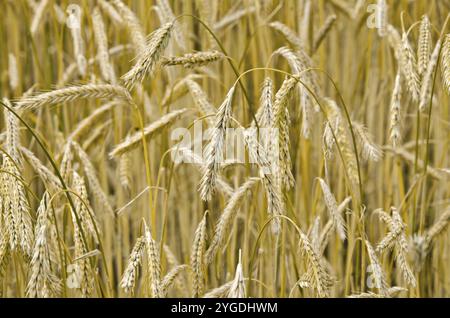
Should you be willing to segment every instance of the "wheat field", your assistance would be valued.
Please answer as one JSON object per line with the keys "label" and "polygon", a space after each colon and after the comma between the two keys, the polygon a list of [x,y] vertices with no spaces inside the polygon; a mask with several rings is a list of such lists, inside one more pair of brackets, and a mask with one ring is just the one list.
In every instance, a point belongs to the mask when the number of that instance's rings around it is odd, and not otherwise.
{"label": "wheat field", "polygon": [[450,1],[446,0],[109,0],[4,0],[0,2],[0,153],[0,296],[5,297],[226,297],[234,298],[360,297],[450,297],[450,288],[450,120]]}

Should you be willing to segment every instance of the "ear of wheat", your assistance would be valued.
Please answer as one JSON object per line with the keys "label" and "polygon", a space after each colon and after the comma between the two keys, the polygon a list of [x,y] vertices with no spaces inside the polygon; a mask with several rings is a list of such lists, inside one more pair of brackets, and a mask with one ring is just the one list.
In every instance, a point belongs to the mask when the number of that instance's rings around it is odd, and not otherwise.
{"label": "ear of wheat", "polygon": [[293,186],[294,180],[291,170],[291,159],[289,149],[289,133],[288,129],[290,122],[287,106],[290,95],[297,84],[297,77],[290,77],[285,79],[282,85],[275,95],[274,106],[274,125],[272,128],[278,129],[278,146],[280,151],[279,162],[279,170],[277,173],[279,179],[286,188]]}
{"label": "ear of wheat", "polygon": [[382,155],[382,151],[378,145],[373,142],[372,137],[365,126],[355,121],[354,120],[353,125],[356,132],[360,146],[361,144],[362,155],[365,160],[369,160],[377,162],[381,159]]}
{"label": "ear of wheat", "polygon": [[108,47],[107,37],[104,24],[102,17],[98,8],[96,7],[94,10],[92,20],[93,18],[93,22],[94,34],[97,45],[98,54],[101,73],[104,80],[115,84],[116,80],[113,67],[110,62]]}
{"label": "ear of wheat", "polygon": [[[261,176],[266,192],[268,211],[269,216],[273,218],[271,223],[272,227],[272,232],[275,234],[279,234],[280,228],[280,220],[277,216],[284,214],[285,209],[282,194],[282,188],[278,173],[278,153],[271,156],[267,154],[265,149],[256,141],[256,128],[252,129],[248,130],[244,133],[244,138],[250,157],[259,167]],[[278,148],[274,147],[271,151],[276,151],[277,153]],[[268,138],[272,138],[276,136],[268,136]],[[274,160],[271,162],[268,160]]]}
{"label": "ear of wheat", "polygon": [[242,252],[243,251],[239,250],[239,259],[238,264],[236,268],[235,275],[235,277],[230,288],[228,292],[228,297],[231,298],[244,298],[246,297],[246,293],[244,281],[244,276],[242,266]]}
{"label": "ear of wheat", "polygon": [[[79,199],[75,202],[77,202],[78,209],[71,211],[73,227],[73,239],[75,247],[74,250],[74,259],[78,259],[73,264],[77,271],[79,282],[79,286],[78,290],[80,291],[82,297],[88,297],[92,294],[94,286],[93,285],[93,276],[92,269],[89,262],[89,259],[80,257],[88,253],[88,248],[82,234],[88,226],[85,222],[90,222],[86,218],[87,209]],[[82,182],[79,177],[75,177],[74,183],[79,186],[78,193],[82,188]],[[78,210],[82,207],[83,211]],[[91,226],[88,227],[92,229]]]}
{"label": "ear of wheat", "polygon": [[407,84],[408,90],[412,97],[413,101],[418,101],[420,92],[420,85],[419,76],[417,71],[417,67],[416,58],[414,53],[411,48],[406,32],[402,36],[400,53],[400,68]]}
{"label": "ear of wheat", "polygon": [[319,48],[323,41],[326,37],[332,28],[337,18],[336,15],[333,14],[328,16],[323,25],[314,37],[313,46],[312,52],[315,53]]}
{"label": "ear of wheat", "polygon": [[62,188],[61,182],[52,171],[47,168],[40,160],[40,159],[35,156],[35,154],[24,147],[20,147],[20,151],[25,157],[38,175],[47,186],[53,187],[53,191],[54,190]]}
{"label": "ear of wheat", "polygon": [[450,207],[448,207],[445,211],[433,225],[427,230],[426,237],[426,246],[430,246],[433,241],[434,240],[441,234],[445,231],[450,223]]}
{"label": "ear of wheat", "polygon": [[182,109],[180,110],[176,110],[172,112],[165,115],[156,121],[144,128],[143,134],[141,131],[139,131],[132,135],[128,137],[123,141],[120,144],[116,145],[109,155],[111,159],[112,158],[118,157],[136,148],[142,140],[143,135],[146,138],[150,137],[158,132],[178,118],[188,110],[186,109]]}
{"label": "ear of wheat", "polygon": [[175,21],[173,26],[174,30],[174,38],[177,44],[182,50],[186,50],[186,47],[185,36],[183,33],[183,29],[181,25],[180,26],[180,21],[176,21],[175,22],[176,18],[170,5],[168,1],[169,0],[157,0],[157,4],[160,9],[164,23],[172,22]]}
{"label": "ear of wheat", "polygon": [[203,176],[200,182],[199,188],[201,196],[203,200],[210,200],[215,190],[217,176],[221,161],[223,160],[223,151],[225,139],[226,129],[230,120],[232,111],[232,103],[235,89],[234,85],[229,91],[222,104],[217,111],[215,124],[213,130],[211,140],[206,149],[206,164]]}
{"label": "ear of wheat", "polygon": [[358,174],[357,165],[355,156],[348,131],[345,126],[345,121],[341,112],[335,101],[329,98],[325,98],[325,104],[327,111],[330,128],[333,130],[335,135],[333,136],[330,131],[330,136],[326,139],[330,144],[326,145],[330,150],[337,141],[342,153],[344,159],[347,172],[351,186],[357,185],[359,181]]}
{"label": "ear of wheat", "polygon": [[[190,94],[191,94],[195,104],[203,115],[207,116],[208,115],[216,114],[217,110],[215,108],[210,102],[206,94],[198,83],[191,79],[187,79],[184,84],[188,87]],[[213,126],[215,122],[213,117],[207,117],[207,121],[210,126]]]}
{"label": "ear of wheat", "polygon": [[377,255],[375,251],[369,241],[365,240],[365,244],[368,254],[370,262],[374,280],[375,280],[375,286],[379,291],[381,295],[386,295],[387,293],[388,285],[386,281],[385,275],[382,268]]}
{"label": "ear of wheat", "polygon": [[115,214],[114,213],[107,196],[103,190],[97,177],[96,171],[87,154],[78,143],[74,142],[72,145],[81,163],[89,184],[89,187],[94,196],[99,203],[103,210],[110,214],[111,216]]}
{"label": "ear of wheat", "polygon": [[315,289],[318,297],[327,297],[329,294],[330,290],[329,290],[332,285],[332,280],[320,257],[313,247],[307,236],[303,233],[299,233],[300,236],[299,243],[300,250],[303,256],[305,257],[308,269],[307,273],[304,277],[305,281],[307,281],[309,285]]}
{"label": "ear of wheat", "polygon": [[[99,238],[97,234],[99,227],[97,219],[93,212],[89,202],[87,191],[84,179],[77,173],[73,170],[73,185],[74,189],[78,195],[75,201],[75,210],[80,220],[83,233],[87,234],[95,240],[95,242],[98,242]],[[82,253],[78,254],[77,257],[84,254],[88,252],[87,250]]]}
{"label": "ear of wheat", "polygon": [[391,109],[390,130],[390,138],[393,145],[395,147],[400,143],[402,138],[401,131],[401,115],[402,117],[401,110],[401,98],[402,94],[401,81],[401,76],[399,71],[398,71],[395,79],[394,88],[392,93],[390,111]]}
{"label": "ear of wheat", "polygon": [[235,280],[228,282],[218,287],[211,290],[204,294],[203,298],[223,298],[227,297],[230,289],[234,281]]}
{"label": "ear of wheat", "polygon": [[156,243],[153,238],[149,228],[145,223],[145,243],[147,254],[147,266],[150,277],[150,286],[152,297],[157,298],[161,297],[161,267],[159,254],[159,250]]}
{"label": "ear of wheat", "polygon": [[186,68],[192,68],[206,65],[224,58],[224,56],[220,51],[212,50],[214,51],[209,51],[190,53],[184,54],[183,56],[163,57],[161,59],[161,66],[172,66],[181,65]]}
{"label": "ear of wheat", "polygon": [[16,164],[11,161],[10,157],[3,155],[3,160],[1,178],[2,206],[4,227],[9,236],[9,243],[12,250],[18,250],[27,256],[31,255],[34,240],[31,215],[30,214],[30,209],[21,174]]}
{"label": "ear of wheat", "polygon": [[431,28],[429,19],[427,15],[423,15],[421,20],[420,29],[417,51],[418,63],[418,73],[421,77],[427,69],[430,60],[431,46]]}
{"label": "ear of wheat", "polygon": [[192,246],[191,251],[191,255],[190,259],[193,279],[193,287],[192,291],[193,297],[199,297],[203,295],[205,282],[205,259],[206,237],[206,222],[207,212],[206,212],[198,226],[195,232],[194,240]]}
{"label": "ear of wheat", "polygon": [[381,220],[386,223],[389,229],[389,232],[382,241],[379,242],[376,249],[378,253],[380,253],[387,248],[394,247],[395,252],[396,256],[396,261],[398,266],[402,272],[405,279],[410,286],[415,286],[416,284],[415,278],[406,260],[406,256],[408,248],[408,244],[405,235],[405,230],[406,226],[403,222],[399,213],[398,213],[394,207],[392,210],[392,217],[385,212],[380,210],[376,211],[379,215]]}
{"label": "ear of wheat", "polygon": [[132,183],[131,168],[131,159],[129,154],[125,153],[120,156],[119,161],[119,166],[118,171],[119,169],[119,175],[120,183],[124,189],[128,190],[129,192]]}
{"label": "ear of wheat", "polygon": [[35,241],[33,249],[33,254],[30,266],[31,266],[31,272],[27,287],[27,297],[54,297],[58,295],[60,290],[60,283],[54,272],[55,268],[55,264],[53,264],[52,257],[51,245],[49,241],[50,227],[53,226],[50,220],[49,209],[51,208],[49,205],[49,194],[45,192],[39,206],[37,211],[38,217],[35,229]]}
{"label": "ear of wheat", "polygon": [[257,178],[252,178],[247,181],[236,190],[234,191],[216,225],[214,235],[210,243],[207,251],[205,256],[207,264],[211,264],[219,249],[219,248],[223,246],[226,240],[236,216],[239,210],[239,207],[244,197],[248,190],[252,188],[258,180]]}
{"label": "ear of wheat", "polygon": [[430,102],[431,98],[433,82],[436,67],[438,62],[440,51],[441,43],[440,39],[436,44],[430,59],[423,77],[420,94],[419,107],[420,111],[424,112]]}
{"label": "ear of wheat", "polygon": [[225,16],[220,20],[215,22],[213,26],[214,31],[219,31],[224,28],[238,22],[240,19],[255,12],[256,10],[255,6],[249,6],[246,8],[237,10],[228,14]]}
{"label": "ear of wheat", "polygon": [[122,16],[118,13],[113,4],[105,0],[99,0],[98,3],[98,4],[103,11],[107,14],[113,23],[120,26],[124,23],[123,20]]}
{"label": "ear of wheat", "polygon": [[[145,34],[139,21],[134,12],[130,9],[120,0],[111,0],[112,4],[116,7],[120,14],[121,19],[125,24],[129,32],[133,45],[135,49],[138,54],[143,53],[146,49],[146,45]],[[103,1],[102,0],[104,9],[112,16],[117,20],[117,16],[113,13],[114,11],[108,6],[109,2]]]}
{"label": "ear of wheat", "polygon": [[145,240],[143,235],[137,239],[135,244],[131,252],[125,271],[124,271],[120,285],[127,293],[134,291],[139,265],[141,265],[145,247]]}
{"label": "ear of wheat", "polygon": [[96,98],[118,98],[127,102],[131,102],[131,97],[128,91],[124,88],[122,86],[106,84],[87,84],[85,85],[68,87],[48,92],[22,98],[22,99],[17,102],[17,106],[19,109],[34,110],[46,105],[52,105],[74,101],[79,99]]}
{"label": "ear of wheat", "polygon": [[103,118],[112,110],[117,106],[120,105],[120,101],[113,101],[106,104],[96,109],[87,117],[78,123],[71,133],[67,138],[69,140],[78,140],[84,136],[89,130],[91,128],[96,124],[102,121]]}
{"label": "ear of wheat", "polygon": [[180,275],[187,269],[188,269],[188,265],[184,264],[182,265],[178,265],[171,269],[164,277],[161,282],[161,291],[163,296],[166,296],[170,288],[177,280]]}
{"label": "ear of wheat", "polygon": [[[6,131],[6,151],[16,163],[20,166],[22,159],[20,155],[19,149],[20,145],[19,126],[19,121],[17,117],[11,112],[5,109],[4,115]],[[12,105],[8,99],[4,98],[3,101],[7,106],[12,107]]]}
{"label": "ear of wheat", "polygon": [[279,32],[291,43],[296,50],[303,50],[305,49],[304,44],[296,33],[286,25],[278,21],[276,21],[269,24],[270,27]]}
{"label": "ear of wheat", "polygon": [[152,74],[158,61],[159,61],[161,55],[164,51],[168,44],[169,39],[171,35],[173,27],[173,23],[170,22],[165,24],[151,34],[148,38],[146,42],[145,48],[138,52],[135,65],[131,69],[129,72],[122,76],[122,80],[124,81],[126,87],[132,88],[137,82],[142,82],[144,78],[147,74]]}
{"label": "ear of wheat", "polygon": [[446,89],[448,94],[450,94],[450,33],[445,36],[444,44],[443,45],[441,62],[442,68],[442,75],[444,86]]}
{"label": "ear of wheat", "polygon": [[346,236],[346,231],[345,222],[340,213],[337,202],[329,187],[323,179],[319,178],[319,182],[324,196],[324,200],[326,204],[328,210],[341,240],[345,240]]}

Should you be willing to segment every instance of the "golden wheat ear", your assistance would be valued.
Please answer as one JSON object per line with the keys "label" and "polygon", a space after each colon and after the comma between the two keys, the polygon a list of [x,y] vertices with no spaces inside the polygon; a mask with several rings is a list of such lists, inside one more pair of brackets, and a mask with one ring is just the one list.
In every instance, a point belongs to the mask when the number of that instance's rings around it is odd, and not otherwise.
{"label": "golden wheat ear", "polygon": [[170,22],[165,24],[151,34],[148,38],[146,42],[145,48],[138,52],[135,64],[129,72],[122,76],[122,79],[126,87],[131,88],[138,82],[142,82],[145,76],[152,74],[162,54],[167,46],[172,33],[173,23]]}

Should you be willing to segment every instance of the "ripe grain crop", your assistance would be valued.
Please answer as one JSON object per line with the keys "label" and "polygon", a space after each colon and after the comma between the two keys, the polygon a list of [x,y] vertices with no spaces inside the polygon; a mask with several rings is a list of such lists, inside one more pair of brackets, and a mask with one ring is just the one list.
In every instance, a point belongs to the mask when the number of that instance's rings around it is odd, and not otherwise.
{"label": "ripe grain crop", "polygon": [[450,18],[450,1],[338,0],[71,0],[2,0],[0,6],[0,297],[353,297],[450,297]]}

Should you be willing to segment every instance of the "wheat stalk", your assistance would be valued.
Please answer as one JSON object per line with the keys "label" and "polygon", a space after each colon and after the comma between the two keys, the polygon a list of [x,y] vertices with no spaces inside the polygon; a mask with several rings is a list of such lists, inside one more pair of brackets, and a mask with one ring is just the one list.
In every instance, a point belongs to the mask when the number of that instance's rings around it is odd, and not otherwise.
{"label": "wheat stalk", "polygon": [[37,33],[40,24],[49,1],[47,0],[41,0],[37,6],[36,5],[34,15],[31,24],[30,31],[33,36]]}

